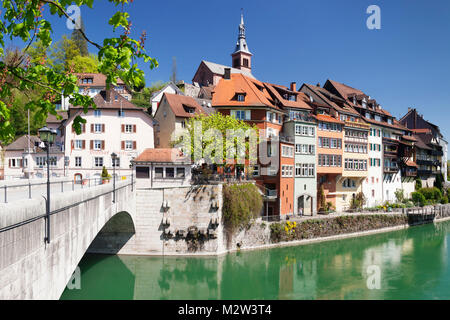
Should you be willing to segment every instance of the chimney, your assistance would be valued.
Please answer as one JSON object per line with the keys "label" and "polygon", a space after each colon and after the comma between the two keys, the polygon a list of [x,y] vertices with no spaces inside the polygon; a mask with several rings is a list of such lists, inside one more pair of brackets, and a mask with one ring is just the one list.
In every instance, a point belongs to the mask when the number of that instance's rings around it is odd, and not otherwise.
{"label": "chimney", "polygon": [[228,80],[231,79],[231,68],[225,68],[224,79]]}
{"label": "chimney", "polygon": [[292,91],[296,91],[296,82],[291,82],[290,86],[290,90]]}
{"label": "chimney", "polygon": [[316,85],[317,87],[321,87],[320,83],[317,83]]}

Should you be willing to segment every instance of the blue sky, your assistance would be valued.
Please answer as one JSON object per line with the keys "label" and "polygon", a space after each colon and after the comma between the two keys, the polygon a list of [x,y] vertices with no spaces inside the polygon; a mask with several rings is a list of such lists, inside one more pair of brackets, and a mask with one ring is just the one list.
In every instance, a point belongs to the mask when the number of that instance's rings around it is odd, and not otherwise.
{"label": "blue sky", "polygon": [[[446,136],[450,139],[448,107],[450,99],[450,82],[447,76],[450,70],[450,1],[363,0],[265,1],[257,0],[159,1],[136,0],[128,7],[133,25],[133,35],[137,38],[142,30],[146,30],[148,35],[146,50],[161,63],[158,69],[151,71],[144,65],[140,65],[146,73],[147,84],[160,80],[167,81],[171,73],[173,56],[177,59],[178,78],[190,82],[199,64],[202,59],[224,64],[231,64],[231,54],[237,39],[240,9],[244,8],[248,45],[253,54],[253,73],[259,80],[286,85],[295,80],[299,86],[303,83],[324,83],[328,78],[345,83],[362,90],[373,97],[396,117],[403,115],[409,107],[415,107],[429,120],[439,125]],[[98,42],[112,33],[107,21],[116,8],[104,0],[95,0],[93,10],[83,7],[82,12],[88,35]],[[381,30],[370,30],[366,27],[367,7],[373,3],[381,7]],[[55,38],[70,32],[65,26],[65,20],[55,20]]]}

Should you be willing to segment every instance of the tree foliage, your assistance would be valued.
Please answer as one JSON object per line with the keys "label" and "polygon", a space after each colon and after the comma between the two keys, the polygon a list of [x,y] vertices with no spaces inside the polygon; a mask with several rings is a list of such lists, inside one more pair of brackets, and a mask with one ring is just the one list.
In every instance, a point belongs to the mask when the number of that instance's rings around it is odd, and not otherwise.
{"label": "tree foliage", "polygon": [[[256,152],[250,152],[252,145],[250,139],[244,139],[236,138],[226,139],[229,132],[251,133],[258,138],[258,128],[234,117],[217,112],[211,115],[199,114],[186,120],[186,132],[189,139],[189,143],[188,147],[193,160],[195,159],[198,152],[202,153],[199,157],[207,158],[219,165],[235,161],[240,157],[247,160],[256,161]],[[185,141],[186,135],[176,135],[173,140],[173,145],[186,147]],[[201,146],[200,150],[196,149],[196,140],[201,138]],[[232,149],[236,150],[235,155],[230,159],[228,151]],[[222,151],[222,154],[216,154],[217,150]],[[214,130],[218,135],[210,134]],[[197,130],[201,125],[201,133]],[[253,147],[256,148],[257,138]],[[243,151],[241,155],[239,150]]]}
{"label": "tree foliage", "polygon": [[144,88],[139,92],[134,92],[132,97],[132,101],[131,102],[136,105],[147,109],[151,108],[151,100],[153,93],[157,92],[165,87],[167,83],[160,81],[158,81],[154,83],[149,87]]}
{"label": "tree foliage", "polygon": [[[37,118],[46,118],[49,113],[59,117],[55,109],[55,102],[60,100],[61,96],[69,98],[70,104],[83,107],[84,112],[95,105],[91,97],[80,94],[77,85],[77,77],[66,70],[61,70],[52,66],[52,61],[48,61],[47,53],[43,51],[40,58],[33,61],[26,61],[30,48],[49,48],[52,43],[52,25],[43,15],[44,10],[52,16],[56,16],[64,20],[69,19],[73,21],[66,10],[72,4],[73,0],[31,0],[27,1],[3,0],[1,5],[0,30],[0,141],[8,141],[14,136],[14,128],[11,122],[11,114],[14,98],[13,89],[23,92],[34,91],[38,93],[36,97],[30,96],[24,108],[32,110]],[[98,71],[106,76],[107,87],[117,84],[119,76],[130,88],[139,89],[145,87],[144,71],[138,68],[137,59],[141,59],[149,65],[151,69],[158,65],[157,61],[147,54],[144,47],[146,36],[145,31],[138,40],[130,37],[131,24],[129,13],[125,11],[125,5],[132,1],[126,0],[108,0],[118,8],[108,22],[114,31],[122,31],[120,35],[111,38],[107,38],[100,44],[90,40],[84,31],[80,30],[81,36],[98,50]],[[22,41],[25,47],[23,51],[24,56],[14,63],[8,63],[5,59],[5,40],[14,41]],[[80,115],[74,119],[74,128],[77,133],[81,133],[81,124],[86,122]],[[92,8],[95,0],[76,0],[78,7]]]}

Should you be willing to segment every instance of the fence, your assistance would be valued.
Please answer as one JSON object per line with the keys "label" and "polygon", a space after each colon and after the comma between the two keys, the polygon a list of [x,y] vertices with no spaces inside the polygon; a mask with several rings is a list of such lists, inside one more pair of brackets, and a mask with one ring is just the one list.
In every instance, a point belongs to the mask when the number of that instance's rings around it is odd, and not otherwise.
{"label": "fence", "polygon": [[[6,184],[0,187],[0,193],[2,198],[0,202],[6,203],[25,199],[31,199],[37,196],[46,195],[47,191],[47,182],[32,183],[29,179],[27,183],[19,184]],[[104,180],[101,178],[90,178],[92,179],[74,180],[70,180],[50,181],[50,190],[52,194],[70,191],[82,190],[86,188],[94,187],[106,183],[113,183],[112,179],[110,180]],[[116,182],[129,179],[132,181],[134,180],[133,174],[129,176],[123,176],[116,180]]]}

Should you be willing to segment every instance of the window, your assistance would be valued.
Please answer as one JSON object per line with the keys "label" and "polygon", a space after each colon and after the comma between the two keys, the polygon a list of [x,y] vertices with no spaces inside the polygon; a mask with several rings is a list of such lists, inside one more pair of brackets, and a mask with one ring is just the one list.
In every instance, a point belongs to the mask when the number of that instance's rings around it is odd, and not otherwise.
{"label": "window", "polygon": [[74,149],[79,150],[83,149],[83,140],[75,140],[74,147]]}
{"label": "window", "polygon": [[95,157],[94,159],[94,163],[95,167],[103,167],[103,157]]}
{"label": "window", "polygon": [[80,157],[75,157],[75,167],[82,167],[82,158]]}
{"label": "window", "polygon": [[112,162],[112,167],[120,167],[120,159],[119,157],[115,159],[114,160],[112,159],[111,158]]}
{"label": "window", "polygon": [[254,177],[258,177],[260,174],[260,166],[258,165],[256,165],[252,167],[252,176]]}
{"label": "window", "polygon": [[127,125],[129,124],[125,125],[125,133],[132,133],[133,131],[133,125]]}
{"label": "window", "polygon": [[236,110],[236,118],[240,120],[245,120],[245,111],[243,110]]}
{"label": "window", "polygon": [[133,150],[133,141],[125,141],[125,150]]}
{"label": "window", "polygon": [[163,176],[164,168],[160,167],[155,167],[155,178],[163,178]]}
{"label": "window", "polygon": [[176,177],[179,178],[185,178],[185,168],[176,168]]}
{"label": "window", "polygon": [[171,167],[167,167],[166,170],[166,178],[173,178],[175,177],[174,173],[175,169]]}
{"label": "window", "polygon": [[315,175],[315,165],[313,164],[296,163],[295,168],[295,173],[296,177],[314,177]]}
{"label": "window", "polygon": [[282,168],[282,177],[292,177],[293,175],[293,166],[285,165],[283,165]]}
{"label": "window", "polygon": [[94,140],[94,150],[102,150],[102,141],[100,140]]}
{"label": "window", "polygon": [[241,94],[238,94],[237,97],[237,101],[243,102],[245,99],[245,95]]}
{"label": "window", "polygon": [[101,124],[94,124],[94,133],[100,133],[104,130],[101,129],[103,129],[103,125]]}
{"label": "window", "polygon": [[94,110],[94,116],[97,117],[101,117],[101,110]]}
{"label": "window", "polygon": [[284,157],[288,157],[292,158],[293,156],[293,147],[285,146],[283,144],[282,149],[282,156]]}
{"label": "window", "polygon": [[122,110],[118,110],[118,116],[121,117],[125,117],[125,112]]}
{"label": "window", "polygon": [[[36,164],[38,167],[42,167],[45,166],[46,162],[46,158],[44,157],[36,157]],[[16,159],[11,159],[14,160]]]}

